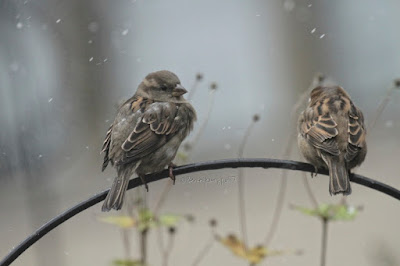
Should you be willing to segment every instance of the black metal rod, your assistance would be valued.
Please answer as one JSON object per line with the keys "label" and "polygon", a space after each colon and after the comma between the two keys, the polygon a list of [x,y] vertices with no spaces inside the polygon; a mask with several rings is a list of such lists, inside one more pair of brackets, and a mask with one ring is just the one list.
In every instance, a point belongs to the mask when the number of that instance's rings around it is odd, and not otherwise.
{"label": "black metal rod", "polygon": [[[314,172],[315,170],[313,166],[309,164],[295,161],[270,159],[232,159],[203,162],[190,164],[178,167],[173,170],[175,175],[181,175],[195,172],[228,168],[237,168],[241,167],[250,168],[276,168],[309,172]],[[38,229],[32,234],[17,246],[0,262],[0,266],[4,266],[9,265],[23,253],[27,249],[44,236],[58,226],[72,217],[92,206],[104,200],[109,190],[109,189],[95,195],[87,200],[76,205],[51,220]],[[381,192],[400,200],[400,190],[375,180],[356,174],[352,174],[350,178],[352,182],[362,185]],[[160,180],[169,177],[168,170],[162,172],[145,176],[148,183]],[[128,190],[142,185],[140,178],[130,179]],[[319,174],[327,175],[329,173],[325,170],[319,170]]]}

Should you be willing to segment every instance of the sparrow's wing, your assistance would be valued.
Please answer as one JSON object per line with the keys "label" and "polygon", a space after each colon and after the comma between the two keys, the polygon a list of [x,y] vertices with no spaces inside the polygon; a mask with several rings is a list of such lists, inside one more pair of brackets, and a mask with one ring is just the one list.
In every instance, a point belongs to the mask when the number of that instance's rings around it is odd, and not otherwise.
{"label": "sparrow's wing", "polygon": [[107,132],[105,140],[104,140],[101,153],[104,153],[104,159],[102,167],[102,171],[104,171],[108,164],[110,160],[109,158],[109,154],[111,139],[112,126],[113,128],[112,124]]}
{"label": "sparrow's wing", "polygon": [[[114,124],[111,124],[106,134],[105,140],[104,140],[102,148],[101,153],[104,153],[104,159],[102,167],[102,171],[104,171],[107,166],[110,161],[113,166],[113,160],[111,160],[112,154],[110,157],[110,153],[112,149],[112,143]],[[119,108],[123,108],[126,104],[130,104],[130,110],[133,114],[134,113],[139,110],[141,106],[143,103],[143,98],[141,97],[136,97],[134,96],[126,101],[122,104],[121,104]]]}
{"label": "sparrow's wing", "polygon": [[339,155],[340,151],[336,142],[333,138],[338,135],[337,124],[333,119],[331,115],[327,112],[323,114],[322,109],[318,103],[314,108],[309,108],[305,110],[303,114],[303,118],[300,122],[300,130],[302,135],[306,137],[310,144],[317,148],[326,152],[333,155]]}
{"label": "sparrow's wing", "polygon": [[349,117],[348,130],[349,134],[347,150],[345,157],[346,161],[350,161],[354,159],[363,147],[364,147],[365,143],[366,132],[364,122],[364,118],[362,113],[353,103],[349,112]]}
{"label": "sparrow's wing", "polygon": [[122,148],[125,153],[121,163],[127,163],[139,160],[143,157],[153,152],[161,147],[181,129],[185,126],[184,123],[185,120],[180,111],[178,105],[174,103],[158,102],[154,102],[146,106],[143,111],[143,115],[139,119],[134,129],[122,145]]}

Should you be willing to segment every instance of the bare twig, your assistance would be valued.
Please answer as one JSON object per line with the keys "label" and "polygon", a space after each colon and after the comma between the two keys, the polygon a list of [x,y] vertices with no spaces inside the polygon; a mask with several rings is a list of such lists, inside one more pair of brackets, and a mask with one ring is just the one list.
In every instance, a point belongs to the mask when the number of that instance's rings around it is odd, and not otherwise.
{"label": "bare twig", "polygon": [[[127,259],[131,258],[131,240],[130,236],[131,232],[128,230],[122,227],[121,231],[121,235],[124,249],[125,257]],[[134,212],[135,209],[134,204],[135,206],[135,201],[132,196],[132,193],[126,193],[125,204],[123,205],[123,209],[124,213],[126,210],[127,215],[133,218],[134,219],[136,219],[136,216]]]}
{"label": "bare twig", "polygon": [[[238,179],[238,195],[239,205],[238,203],[239,211],[239,218],[241,230],[241,236],[245,247],[247,247],[248,240],[247,236],[246,213],[244,190],[243,169],[239,168]],[[238,157],[241,158],[243,157],[244,149],[247,142],[247,140],[255,124],[259,119],[259,115],[254,115],[252,121],[246,131],[242,141],[239,146],[238,153]]]}
{"label": "bare twig", "polygon": [[279,189],[277,201],[275,207],[271,224],[269,230],[265,239],[265,246],[269,246],[276,232],[283,207],[283,206],[285,195],[287,184],[287,176],[286,171],[281,171],[281,181]]}
{"label": "bare twig", "polygon": [[296,116],[303,107],[304,109],[305,103],[306,103],[310,93],[315,87],[323,85],[326,79],[325,75],[321,73],[316,73],[313,78],[309,87],[301,94],[299,98],[296,102],[291,111],[291,118],[297,118]]}
{"label": "bare twig", "polygon": [[213,245],[215,242],[215,236],[211,236],[208,241],[207,241],[205,245],[201,250],[197,257],[195,259],[193,263],[192,262],[192,266],[197,266],[201,262],[211,249]]}
{"label": "bare twig", "polygon": [[[394,83],[387,91],[385,96],[379,104],[377,108],[370,123],[369,123],[367,129],[368,127],[367,133],[370,134],[372,129],[374,128],[377,122],[390,100],[392,94],[394,90],[400,88],[400,79],[396,79],[393,83]],[[353,173],[356,173],[358,169],[359,168],[357,168],[353,170]],[[344,198],[346,197],[344,196],[343,196]]]}
{"label": "bare twig", "polygon": [[[158,245],[160,253],[164,256],[165,247],[164,246],[164,236],[162,230],[163,229],[159,226],[157,229]],[[163,265],[164,263],[165,258],[163,256]]]}
{"label": "bare twig", "polygon": [[[214,103],[215,93],[217,87],[216,83],[212,83],[210,86],[210,96],[208,109],[205,120],[202,123],[200,127],[192,141],[190,143],[186,143],[191,149],[197,143],[206,126],[207,125],[210,118]],[[173,182],[171,181],[166,184],[164,189],[160,197],[155,206],[155,208],[154,212],[157,213],[159,209],[160,209],[172,187]],[[195,83],[192,88],[191,92],[192,94],[189,94],[188,99],[190,101],[190,97],[194,94],[192,92],[194,91],[198,83],[203,79],[203,75],[199,72],[196,76],[196,80]]]}
{"label": "bare twig", "polygon": [[[168,180],[165,184],[165,186],[154,208],[153,213],[155,219],[158,219],[158,213],[161,207],[165,202],[167,196],[172,187],[173,183],[173,181],[172,180]],[[163,254],[163,262],[164,266],[167,263],[168,257],[165,257],[165,251],[163,233],[160,226],[157,229],[158,247],[161,254]]]}
{"label": "bare twig", "polygon": [[123,241],[124,250],[125,256],[126,259],[130,259],[131,257],[130,251],[131,249],[130,241],[130,237],[129,233],[127,229],[121,229],[121,233]]}
{"label": "bare twig", "polygon": [[215,227],[217,226],[217,222],[215,219],[211,219],[209,223],[212,231],[211,232],[211,236],[209,240],[207,241],[205,245],[201,250],[196,258],[192,264],[192,266],[196,266],[201,262],[211,249],[214,243],[215,243],[216,236]]}
{"label": "bare twig", "polygon": [[189,92],[187,99],[189,101],[191,100],[197,88],[199,83],[203,80],[203,74],[201,73],[197,73],[196,76],[196,78]]}
{"label": "bare twig", "polygon": [[313,192],[309,183],[309,180],[305,172],[302,173],[303,177],[303,180],[304,186],[306,190],[308,195],[311,202],[311,203],[315,209],[318,208],[319,205],[315,195]]}
{"label": "bare twig", "polygon": [[147,265],[147,246],[148,228],[144,229],[140,232],[140,248],[141,258],[141,262],[143,265]]}
{"label": "bare twig", "polygon": [[373,128],[381,115],[383,111],[386,107],[394,90],[399,87],[398,80],[394,80],[394,85],[389,88],[385,96],[380,103],[370,123],[369,122],[368,131],[369,131]]}
{"label": "bare twig", "polygon": [[321,266],[325,266],[326,264],[326,254],[327,250],[328,232],[328,223],[329,223],[328,219],[324,218],[322,220],[322,235],[321,252]]}
{"label": "bare twig", "polygon": [[190,143],[192,148],[195,146],[203,133],[207,125],[211,115],[212,110],[214,105],[215,97],[215,93],[216,89],[210,89],[209,102],[207,112],[205,118],[201,124],[198,131],[197,130],[196,134],[193,139]]}
{"label": "bare twig", "polygon": [[166,199],[167,196],[173,185],[173,181],[172,180],[168,180],[166,183],[164,188],[161,194],[160,195],[159,199],[158,199],[153,211],[155,217],[157,217],[159,211],[163,204],[165,203]]}
{"label": "bare twig", "polygon": [[[143,265],[147,265],[147,247],[148,241],[147,243],[148,237],[148,232],[149,230],[146,226],[140,233],[140,246],[141,262]],[[147,192],[143,191],[145,190],[140,190],[142,202],[142,209],[147,211],[148,207]],[[146,221],[145,221],[146,223],[148,222]]]}
{"label": "bare twig", "polygon": [[[309,88],[302,93],[297,101],[294,105],[291,111],[291,121],[289,133],[284,149],[282,154],[283,158],[288,158],[290,155],[295,145],[296,136],[296,132],[297,116],[299,112],[305,105],[310,92],[315,87],[323,84],[325,80],[325,76],[318,72],[314,77]],[[281,181],[279,189],[278,196],[274,211],[272,220],[271,225],[265,239],[265,245],[269,246],[277,230],[283,207],[286,192],[287,182],[287,171],[281,171]],[[313,195],[313,198],[315,198],[311,190],[308,190],[308,193]]]}
{"label": "bare twig", "polygon": [[172,249],[174,245],[175,233],[175,229],[173,228],[169,228],[169,240],[167,246],[167,248],[163,250],[163,266],[168,266],[169,257],[171,253]]}

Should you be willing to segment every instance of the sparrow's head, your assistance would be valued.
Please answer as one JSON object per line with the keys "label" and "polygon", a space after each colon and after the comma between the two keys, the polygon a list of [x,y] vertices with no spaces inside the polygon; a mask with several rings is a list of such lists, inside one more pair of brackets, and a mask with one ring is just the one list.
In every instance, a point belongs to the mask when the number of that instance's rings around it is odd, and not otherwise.
{"label": "sparrow's head", "polygon": [[350,99],[350,97],[347,93],[342,87],[338,86],[318,86],[311,91],[310,96],[310,105],[312,105],[317,102],[323,99],[324,98],[328,98],[334,96],[341,96]]}
{"label": "sparrow's head", "polygon": [[137,95],[151,99],[157,101],[163,101],[167,102],[180,101],[184,100],[182,96],[188,91],[181,85],[179,78],[175,74],[171,72],[166,70],[162,70],[148,74],[139,86],[137,91]]}

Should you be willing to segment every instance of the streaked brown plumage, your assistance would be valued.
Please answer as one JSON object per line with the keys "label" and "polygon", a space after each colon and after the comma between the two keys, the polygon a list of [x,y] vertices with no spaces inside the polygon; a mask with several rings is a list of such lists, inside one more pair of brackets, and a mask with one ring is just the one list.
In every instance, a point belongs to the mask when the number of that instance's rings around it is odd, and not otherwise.
{"label": "streaked brown plumage", "polygon": [[299,118],[298,129],[298,144],[301,151],[305,158],[317,168],[328,168],[330,176],[329,193],[334,195],[340,193],[347,195],[351,194],[351,189],[349,177],[349,170],[361,164],[364,160],[367,152],[366,137],[366,131],[362,112],[354,105],[346,91],[342,88],[338,86],[326,87],[319,86],[312,90],[310,97],[310,103],[306,110],[302,112]]}
{"label": "streaked brown plumage", "polygon": [[191,104],[184,99],[182,95],[188,92],[181,86],[179,78],[173,73],[165,70],[151,73],[142,81],[133,97],[126,101],[119,109],[117,116],[108,131],[103,145],[104,159],[102,170],[106,168],[109,162],[116,168],[118,175],[115,179],[102,207],[102,211],[108,211],[113,208],[117,210],[121,208],[125,192],[131,175],[136,172],[147,188],[147,184],[143,178],[144,174],[159,172],[172,162],[181,143],[193,128],[193,124],[196,119],[196,113]]}

